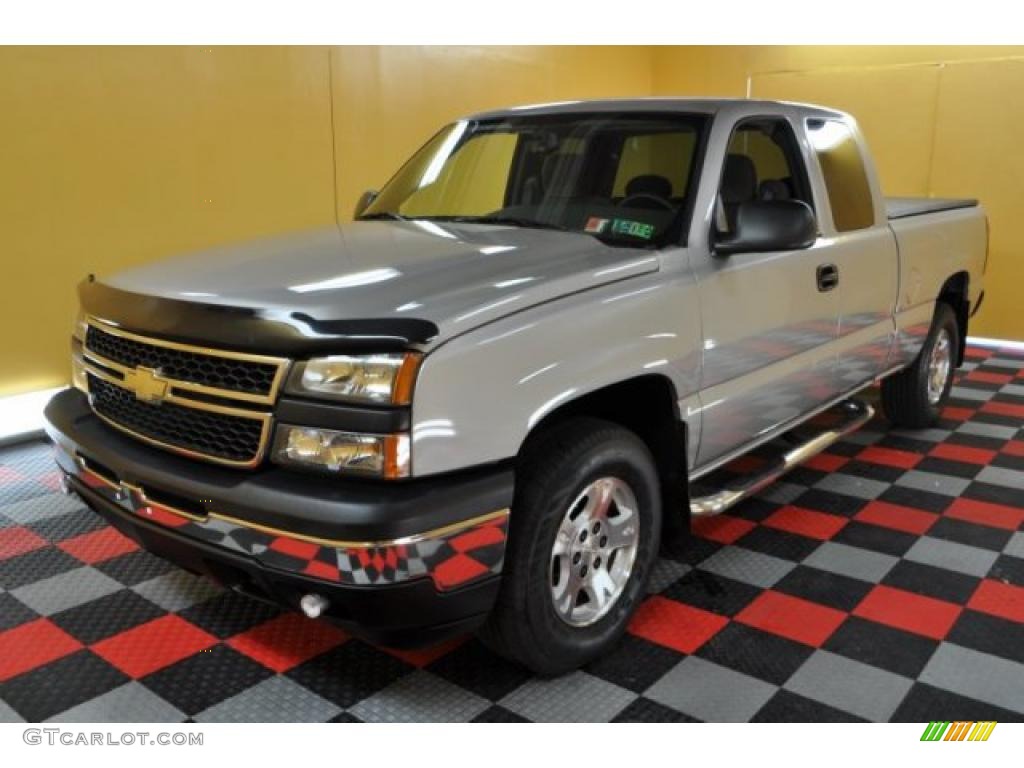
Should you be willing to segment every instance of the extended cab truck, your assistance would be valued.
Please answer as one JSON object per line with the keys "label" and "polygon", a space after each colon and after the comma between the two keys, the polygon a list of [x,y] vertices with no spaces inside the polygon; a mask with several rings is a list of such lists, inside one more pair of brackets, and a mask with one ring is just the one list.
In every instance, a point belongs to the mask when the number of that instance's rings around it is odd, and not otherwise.
{"label": "extended cab truck", "polygon": [[[641,100],[567,103],[479,114],[442,129],[379,192],[363,196],[354,224],[219,249],[83,282],[73,342],[73,387],[55,396],[45,412],[67,488],[146,548],[248,594],[342,622],[385,644],[425,642],[477,627],[490,646],[541,673],[559,673],[584,663],[614,644],[640,600],[666,524],[722,512],[872,417],[872,407],[851,396],[881,379],[883,409],[894,424],[922,428],[937,420],[963,352],[969,319],[981,302],[988,224],[976,201],[883,199],[864,141],[850,116],[817,107],[757,101]],[[758,472],[718,486],[713,470],[755,448],[769,450],[785,432],[789,440]]]}

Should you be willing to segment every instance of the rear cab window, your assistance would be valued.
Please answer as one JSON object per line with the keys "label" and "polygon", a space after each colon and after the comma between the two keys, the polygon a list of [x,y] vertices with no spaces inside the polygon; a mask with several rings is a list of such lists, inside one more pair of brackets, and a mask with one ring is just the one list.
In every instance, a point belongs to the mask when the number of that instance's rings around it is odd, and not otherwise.
{"label": "rear cab window", "polygon": [[808,137],[821,169],[832,213],[833,224],[839,233],[872,227],[875,223],[874,201],[862,153],[855,134],[849,125],[838,119],[815,119],[808,120],[806,124]]}

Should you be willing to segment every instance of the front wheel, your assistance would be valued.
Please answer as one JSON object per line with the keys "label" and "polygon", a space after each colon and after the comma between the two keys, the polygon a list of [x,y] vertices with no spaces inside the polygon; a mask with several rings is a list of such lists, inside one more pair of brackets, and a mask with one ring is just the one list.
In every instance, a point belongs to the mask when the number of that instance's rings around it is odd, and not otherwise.
{"label": "front wheel", "polygon": [[528,446],[517,472],[516,496],[512,511],[509,543],[499,598],[480,636],[493,650],[547,676],[569,671],[604,653],[618,640],[644,594],[644,588],[660,542],[661,510],[658,475],[648,448],[635,434],[614,424],[582,417],[551,428]]}
{"label": "front wheel", "polygon": [[913,365],[882,381],[881,402],[886,416],[894,425],[910,428],[923,428],[931,426],[939,419],[952,387],[953,377],[960,340],[960,330],[953,309],[946,303],[938,302],[931,328],[923,346]]}

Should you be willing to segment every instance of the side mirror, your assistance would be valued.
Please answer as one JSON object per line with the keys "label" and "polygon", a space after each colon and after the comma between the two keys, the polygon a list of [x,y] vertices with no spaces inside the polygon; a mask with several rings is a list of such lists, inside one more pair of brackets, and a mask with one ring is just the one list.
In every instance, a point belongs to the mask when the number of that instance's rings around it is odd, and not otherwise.
{"label": "side mirror", "polygon": [[715,244],[715,254],[725,256],[737,253],[754,252],[767,252],[805,249],[813,245],[817,237],[817,225],[813,211],[805,202],[793,200],[775,200],[771,201],[752,201],[739,204],[736,212],[734,232],[722,235]]}
{"label": "side mirror", "polygon": [[367,208],[372,204],[379,194],[377,190],[367,190],[361,195],[354,208],[354,218],[357,218],[362,215]]}

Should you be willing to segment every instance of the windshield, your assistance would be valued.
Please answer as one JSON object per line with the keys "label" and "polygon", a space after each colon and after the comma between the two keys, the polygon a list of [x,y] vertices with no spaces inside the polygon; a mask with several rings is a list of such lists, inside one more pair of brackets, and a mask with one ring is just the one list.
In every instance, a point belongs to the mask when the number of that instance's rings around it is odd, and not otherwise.
{"label": "windshield", "polygon": [[403,166],[359,218],[425,219],[557,229],[590,234],[612,244],[658,246],[679,241],[692,194],[692,178],[705,118],[691,115],[565,114],[457,122],[440,131]]}

